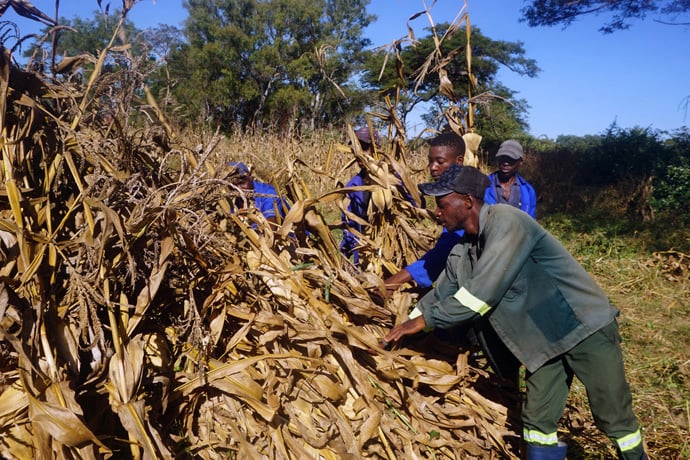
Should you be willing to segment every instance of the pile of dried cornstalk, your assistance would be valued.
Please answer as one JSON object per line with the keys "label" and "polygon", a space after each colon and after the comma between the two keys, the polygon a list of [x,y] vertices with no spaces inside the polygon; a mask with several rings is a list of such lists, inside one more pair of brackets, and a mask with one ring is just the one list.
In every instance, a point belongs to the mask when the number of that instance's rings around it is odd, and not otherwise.
{"label": "pile of dried cornstalk", "polygon": [[403,320],[415,297],[409,292],[399,293],[382,305],[372,301],[369,292],[381,287],[381,277],[417,256],[432,240],[433,227],[420,232],[421,213],[393,185],[401,180],[414,189],[406,164],[384,154],[369,164],[376,215],[363,240],[369,270],[358,270],[340,256],[334,235],[318,207],[343,203],[342,189],[314,197],[298,175],[303,161],[286,162],[289,213],[275,232],[258,213],[240,217],[232,210],[232,173],[219,166],[216,137],[190,149],[165,121],[152,98],[137,102],[134,91],[144,86],[134,75],[99,75],[98,63],[87,84],[57,81],[12,67],[7,49],[0,54],[0,256],[0,455],[6,458],[451,458],[512,458],[516,455],[506,407],[480,391],[484,373],[468,365],[469,353],[427,354],[424,345],[384,352],[376,344],[396,319]]}

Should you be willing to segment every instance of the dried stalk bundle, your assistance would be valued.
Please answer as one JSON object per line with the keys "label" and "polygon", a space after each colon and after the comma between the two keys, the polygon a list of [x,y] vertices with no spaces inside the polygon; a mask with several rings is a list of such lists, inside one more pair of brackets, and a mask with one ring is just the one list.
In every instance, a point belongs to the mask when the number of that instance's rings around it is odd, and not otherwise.
{"label": "dried stalk bundle", "polygon": [[[516,458],[507,407],[479,392],[484,373],[470,365],[468,352],[430,355],[417,350],[380,351],[376,345],[395,317],[402,318],[414,299],[403,291],[383,307],[371,301],[367,288],[381,285],[380,270],[398,268],[430,242],[432,235],[416,226],[425,215],[403,198],[395,184],[412,184],[407,166],[392,154],[369,161],[376,216],[362,236],[372,272],[357,272],[338,252],[336,240],[318,207],[342,200],[343,189],[312,198],[308,186],[298,180],[296,158],[286,162],[291,206],[281,227],[274,232],[260,213],[234,214],[232,176],[211,164],[218,137],[193,149],[184,146],[149,96],[146,102],[136,101],[134,90],[143,86],[133,64],[120,70],[128,76],[94,73],[86,86],[22,72],[10,65],[9,52],[0,52],[0,181],[0,244],[3,261],[0,289],[0,455],[6,458],[444,458]],[[102,118],[104,100],[109,102],[110,117]]]}

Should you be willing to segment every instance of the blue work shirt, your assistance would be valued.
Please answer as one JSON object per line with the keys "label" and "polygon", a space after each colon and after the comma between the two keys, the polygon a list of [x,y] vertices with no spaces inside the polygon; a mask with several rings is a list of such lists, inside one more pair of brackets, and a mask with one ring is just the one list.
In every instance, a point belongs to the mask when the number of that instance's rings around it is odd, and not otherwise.
{"label": "blue work shirt", "polygon": [[254,194],[255,205],[259,211],[263,214],[265,218],[273,218],[277,217],[276,210],[281,217],[284,217],[283,201],[278,194],[275,188],[269,184],[254,180]]}
{"label": "blue work shirt", "polygon": [[448,232],[444,227],[442,232],[434,247],[428,251],[418,260],[405,267],[419,287],[427,288],[431,287],[442,271],[445,269],[448,256],[455,245],[461,242],[464,234],[464,230],[457,230],[453,232]]}
{"label": "blue work shirt", "polygon": [[[353,257],[353,261],[356,266],[359,260],[359,254],[356,249],[357,243],[357,239],[355,235],[347,229],[351,229],[361,233],[362,229],[362,225],[350,219],[343,213],[342,218],[344,224],[343,233],[343,237],[340,246],[340,250],[345,257]],[[368,204],[371,196],[371,192],[365,191],[354,191],[346,193],[349,199],[347,211],[361,218],[366,219]],[[365,185],[365,180],[366,172],[363,168],[358,174],[353,177],[346,185],[346,187],[357,187]]]}
{"label": "blue work shirt", "polygon": [[537,200],[535,190],[523,177],[518,174],[515,175],[515,181],[511,187],[510,199],[506,200],[503,195],[503,193],[496,171],[488,176],[490,183],[485,192],[484,201],[485,204],[508,204],[522,210],[531,216],[536,219],[536,204]]}

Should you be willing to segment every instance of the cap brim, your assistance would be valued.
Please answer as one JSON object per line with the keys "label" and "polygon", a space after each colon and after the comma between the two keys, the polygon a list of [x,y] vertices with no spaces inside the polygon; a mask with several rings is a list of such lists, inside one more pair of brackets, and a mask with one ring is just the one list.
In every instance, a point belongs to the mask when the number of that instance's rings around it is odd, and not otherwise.
{"label": "cap brim", "polygon": [[436,181],[431,183],[427,183],[421,184],[418,187],[422,194],[430,196],[443,196],[451,193],[455,190],[439,185]]}

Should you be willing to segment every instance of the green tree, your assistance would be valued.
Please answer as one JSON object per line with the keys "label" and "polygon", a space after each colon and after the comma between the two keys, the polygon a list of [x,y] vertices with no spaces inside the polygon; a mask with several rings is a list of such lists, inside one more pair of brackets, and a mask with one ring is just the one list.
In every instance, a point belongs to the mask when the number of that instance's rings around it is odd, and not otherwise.
{"label": "green tree", "polygon": [[625,29],[630,26],[631,21],[644,19],[648,14],[655,13],[667,23],[677,25],[688,25],[688,13],[690,13],[690,0],[584,0],[573,1],[555,0],[531,0],[530,4],[522,9],[523,18],[531,27],[539,26],[570,25],[577,17],[587,14],[595,14],[610,13],[610,19],[599,29],[605,33],[611,33],[617,30]]}
{"label": "green tree", "polygon": [[584,151],[581,159],[582,163],[579,169],[580,176],[580,183],[601,186],[616,184],[624,181],[637,182],[642,182],[651,176],[657,175],[667,164],[672,163],[671,151],[665,148],[659,131],[637,127],[629,129],[622,129],[614,123],[602,135],[598,144],[590,145]]}
{"label": "green tree", "polygon": [[[500,139],[515,135],[527,129],[525,114],[528,106],[525,101],[515,98],[515,92],[501,84],[496,77],[501,66],[528,77],[535,77],[540,70],[534,60],[526,57],[522,43],[492,40],[481,33],[480,29],[475,27],[471,32],[470,40],[472,51],[472,74],[474,78],[472,96],[484,95],[475,106],[475,126],[482,135]],[[420,69],[429,68],[427,58],[437,51],[437,42],[431,29],[427,29],[428,35],[420,39],[412,46],[407,46],[398,52],[400,66],[392,65],[389,60],[383,72],[381,70],[386,59],[386,49],[372,55],[362,76],[363,82],[369,87],[383,94],[396,95],[399,89],[403,90],[402,117],[406,118],[420,103],[429,107],[428,113],[422,117],[428,125],[434,126],[444,122],[439,116],[451,104],[448,95],[441,91],[437,72],[428,72],[422,80]],[[470,85],[465,52],[467,41],[466,28],[460,27],[441,41],[438,54],[447,60],[443,68],[452,85],[452,91],[460,101],[467,99]],[[444,36],[451,25],[443,23],[435,27],[437,36]]]}
{"label": "green tree", "polygon": [[190,114],[227,125],[237,123],[243,126],[272,126],[281,130],[288,130],[302,124],[314,128],[338,122],[346,115],[362,108],[361,90],[351,82],[363,60],[369,40],[363,37],[364,29],[374,18],[366,13],[367,0],[189,0],[184,4],[189,13],[184,32],[188,42],[170,55],[171,76],[179,83],[174,93]]}

